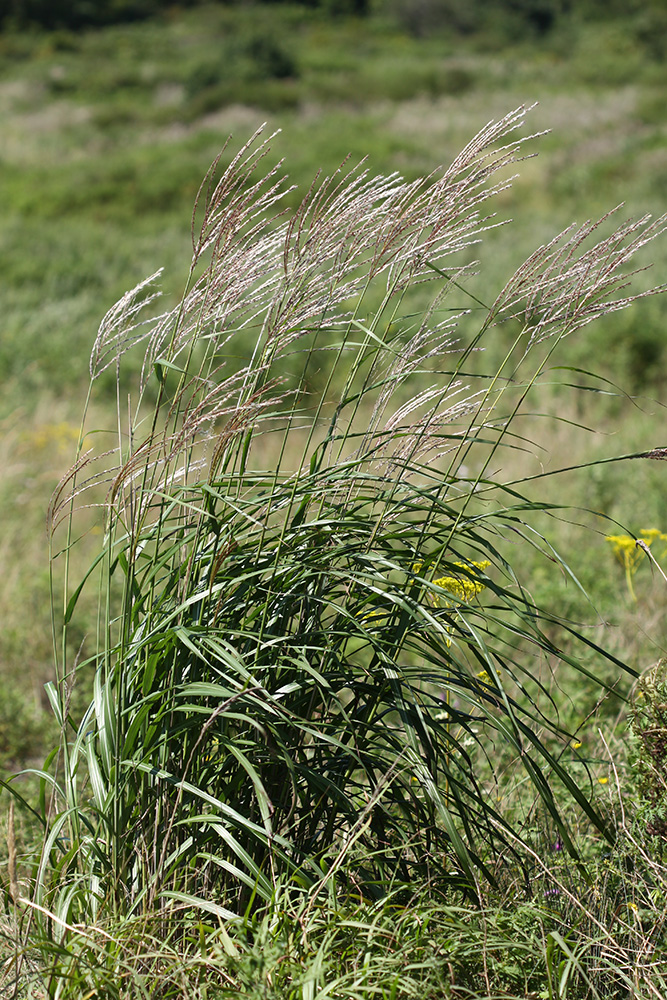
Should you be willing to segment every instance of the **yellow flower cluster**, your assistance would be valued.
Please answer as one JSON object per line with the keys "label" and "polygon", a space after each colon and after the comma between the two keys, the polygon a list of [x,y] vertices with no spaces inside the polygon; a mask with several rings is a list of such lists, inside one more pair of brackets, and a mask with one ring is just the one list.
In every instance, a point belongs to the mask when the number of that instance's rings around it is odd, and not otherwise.
{"label": "yellow flower cluster", "polygon": [[629,536],[619,535],[609,535],[605,540],[610,543],[614,555],[624,568],[627,574],[634,574],[640,561],[644,556],[642,549],[637,546],[635,539]]}
{"label": "yellow flower cluster", "polygon": [[[459,602],[468,603],[486,588],[486,584],[475,577],[473,570],[483,571],[491,564],[487,559],[483,561],[459,562],[453,564],[463,571],[469,571],[472,575],[459,577],[451,576],[441,577],[433,580],[434,584],[453,595]],[[439,595],[432,595],[433,603],[437,606],[451,607],[451,602],[444,599]]]}
{"label": "yellow flower cluster", "polygon": [[[636,599],[632,582],[632,578],[645,554],[642,548],[633,537],[626,535],[608,535],[605,540],[612,546],[613,554],[624,568],[628,589],[633,599]],[[640,529],[640,540],[648,547],[658,541],[665,543],[663,548],[658,557],[661,561],[667,554],[667,535],[656,528]]]}
{"label": "yellow flower cluster", "polygon": [[[461,576],[450,575],[433,579],[432,583],[439,588],[448,592],[460,603],[468,603],[486,588],[486,584],[475,576],[475,571],[483,571],[492,564],[488,560],[478,561],[461,561],[453,563],[454,567],[461,570]],[[429,597],[433,607],[451,608],[454,602],[443,595],[430,592]],[[422,570],[422,562],[413,564],[413,572],[419,574]],[[447,639],[447,644],[451,645],[451,640]]]}
{"label": "yellow flower cluster", "polygon": [[[633,537],[625,535],[608,535],[605,540],[610,543],[614,554],[624,566],[629,564],[637,565],[643,556],[643,552]],[[648,547],[658,540],[667,543],[667,534],[663,533],[658,529],[641,529],[640,538]],[[662,559],[667,553],[667,544],[659,556]]]}
{"label": "yellow flower cluster", "polygon": [[658,540],[666,544],[661,552],[659,558],[662,559],[667,553],[667,534],[663,533],[658,529],[653,528],[651,529],[641,529],[640,534],[642,536],[642,540],[649,546],[654,542]]}

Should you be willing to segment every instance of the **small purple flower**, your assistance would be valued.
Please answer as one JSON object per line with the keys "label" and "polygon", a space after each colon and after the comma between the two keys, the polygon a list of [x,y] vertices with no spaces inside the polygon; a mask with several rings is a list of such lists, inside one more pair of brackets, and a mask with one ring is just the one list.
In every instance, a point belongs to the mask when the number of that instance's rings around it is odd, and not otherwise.
{"label": "small purple flower", "polygon": [[560,889],[555,887],[550,889],[549,889],[544,892],[544,897],[549,898],[554,897],[560,895]]}
{"label": "small purple flower", "polygon": [[553,845],[553,850],[557,852],[562,850],[563,848],[563,844],[559,837]]}

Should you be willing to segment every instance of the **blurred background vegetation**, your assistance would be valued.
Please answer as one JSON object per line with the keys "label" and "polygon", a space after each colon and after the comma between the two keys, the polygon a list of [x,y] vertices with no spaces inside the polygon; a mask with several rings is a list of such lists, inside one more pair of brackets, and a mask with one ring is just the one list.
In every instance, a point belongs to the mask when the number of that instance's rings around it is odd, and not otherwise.
{"label": "blurred background vegetation", "polygon": [[[163,3],[158,0],[0,0],[0,199],[4,216],[0,237],[0,424],[2,428],[0,631],[0,765],[9,769],[41,755],[52,740],[42,689],[52,670],[48,553],[44,517],[49,495],[72,459],[88,372],[88,354],[100,319],[125,290],[163,265],[165,307],[180,297],[190,255],[189,218],[202,176],[231,133],[224,163],[262,122],[282,131],[270,155],[288,161],[291,180],[302,192],[318,170],[333,171],[349,153],[354,161],[367,155],[372,172],[399,171],[409,179],[447,163],[481,126],[520,104],[540,102],[530,117],[533,131],[552,130],[538,142],[540,157],[522,162],[520,178],[500,199],[499,221],[514,220],[474,249],[484,281],[468,287],[489,303],[525,256],[571,222],[596,217],[623,201],[624,216],[663,211],[667,194],[667,15],[660,1],[581,0],[313,0],[309,3]],[[521,418],[528,444],[515,450],[516,478],[540,475],[542,471],[664,444],[665,304],[652,298],[579,334],[555,360],[550,392],[533,400],[534,419]],[[662,463],[602,465],[573,476],[555,501],[573,505],[576,523],[551,528],[598,611],[545,565],[524,567],[535,596],[591,630],[591,635],[638,669],[655,661],[666,643],[660,586],[647,563],[637,567],[634,600],[604,538],[614,530],[667,529],[667,494]],[[561,678],[573,730],[591,713],[614,722],[621,704],[580,687],[570,692]],[[660,256],[646,286],[666,275],[667,249],[656,247]],[[112,370],[106,384],[111,408],[115,390]],[[91,515],[91,540],[102,529]],[[574,399],[564,393],[566,383],[578,387]],[[86,565],[86,545],[76,558]]]}

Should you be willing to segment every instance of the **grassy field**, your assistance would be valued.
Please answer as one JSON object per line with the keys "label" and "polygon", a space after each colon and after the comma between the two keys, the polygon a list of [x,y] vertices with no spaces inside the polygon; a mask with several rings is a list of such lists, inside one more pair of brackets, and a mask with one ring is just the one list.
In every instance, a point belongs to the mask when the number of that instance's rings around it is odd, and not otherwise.
{"label": "grassy field", "polygon": [[[99,621],[98,592],[83,593],[63,640],[52,600],[62,583],[62,556],[50,569],[45,517],[50,495],[75,458],[88,382],[90,351],[100,320],[125,291],[162,267],[160,309],[174,309],[183,295],[192,250],[190,218],[202,177],[227,140],[222,168],[261,124],[276,134],[263,162],[268,167],[283,159],[292,184],[285,206],[296,208],[315,175],[367,157],[371,174],[399,172],[408,182],[450,163],[487,121],[534,102],[519,135],[549,132],[527,142],[512,186],[495,197],[493,229],[457,259],[478,271],[450,293],[452,309],[473,308],[458,329],[464,345],[517,266],[569,224],[598,218],[623,203],[593,234],[601,240],[625,219],[663,212],[667,190],[667,67],[636,17],[597,23],[563,22],[547,37],[512,43],[495,35],[411,37],[386,13],[366,20],[332,19],[302,7],[241,5],[175,11],[161,19],[97,32],[6,33],[0,37],[1,188],[4,224],[0,238],[0,360],[2,437],[0,631],[0,763],[7,777],[26,763],[37,767],[60,736],[43,687],[54,676],[54,659],[93,658]],[[650,733],[664,731],[662,674],[651,674],[641,690],[647,710],[634,709],[633,743],[627,699],[637,676],[661,659],[667,643],[664,613],[667,519],[664,463],[610,458],[664,447],[665,300],[657,295],[562,338],[513,418],[510,446],[473,459],[463,476],[482,476],[492,504],[499,506],[493,484],[512,483],[530,506],[521,530],[535,546],[508,531],[501,554],[537,608],[548,610],[542,629],[552,646],[535,653],[527,635],[517,632],[514,654],[530,675],[511,694],[539,712],[535,732],[620,835],[612,850],[568,796],[563,809],[579,838],[580,861],[567,856],[546,797],[527,790],[496,730],[485,751],[508,770],[500,784],[482,750],[474,760],[485,796],[495,797],[527,855],[509,843],[491,858],[496,880],[480,883],[475,906],[455,879],[435,902],[417,886],[438,878],[420,871],[412,901],[400,879],[375,898],[364,870],[365,812],[353,830],[349,880],[341,897],[321,857],[325,880],[309,898],[278,878],[255,909],[241,893],[245,918],[226,929],[215,909],[197,914],[183,896],[176,939],[160,912],[114,909],[113,920],[96,922],[84,903],[63,903],[69,939],[11,905],[11,849],[0,846],[6,903],[2,926],[9,941],[36,928],[15,989],[24,990],[35,971],[35,996],[246,996],[268,998],[458,996],[561,998],[661,996],[664,981],[661,754]],[[131,404],[117,397],[114,366],[99,376],[85,431],[96,448]],[[492,329],[459,372],[474,387],[502,366],[516,332],[510,322]],[[102,512],[85,511],[68,566],[71,594],[105,539]],[[637,258],[636,291],[661,283],[667,271],[667,245],[663,237]],[[18,806],[10,826],[18,839],[19,876],[27,880],[36,833],[34,817]],[[78,724],[94,691],[84,672],[67,705]],[[418,283],[401,304],[401,323],[423,313],[429,296]],[[643,530],[658,564],[606,536],[640,537]],[[442,372],[435,361],[405,393],[417,394]],[[243,334],[234,341],[234,366],[251,355],[253,342]],[[254,452],[258,468],[272,467],[272,437]],[[313,399],[326,385],[326,367],[308,373]],[[141,360],[128,355],[127,383],[135,395]],[[302,354],[296,352],[278,374],[294,381]],[[362,320],[380,314],[372,291],[363,302]],[[148,414],[163,390],[154,379],[144,401]],[[298,464],[304,437],[296,435],[286,457]],[[36,777],[17,784],[39,798]],[[255,858],[255,893],[267,874]],[[346,370],[340,368],[331,391],[343,391]],[[520,392],[523,376],[518,367],[511,386]],[[548,732],[552,710],[561,729]]]}

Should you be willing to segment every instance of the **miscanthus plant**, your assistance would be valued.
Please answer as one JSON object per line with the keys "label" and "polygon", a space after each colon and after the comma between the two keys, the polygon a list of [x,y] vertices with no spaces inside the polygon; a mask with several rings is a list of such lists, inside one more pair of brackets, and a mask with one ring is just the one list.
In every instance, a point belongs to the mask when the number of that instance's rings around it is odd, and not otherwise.
{"label": "miscanthus plant", "polygon": [[[63,734],[42,775],[44,844],[33,874],[30,920],[58,942],[74,924],[187,912],[228,919],[273,898],[280,884],[298,887],[314,901],[330,892],[377,898],[422,881],[444,895],[456,888],[474,899],[481,879],[493,879],[498,852],[521,854],[519,820],[501,809],[496,790],[521,781],[566,850],[578,857],[567,820],[574,807],[605,835],[611,836],[586,784],[563,766],[558,713],[549,696],[548,664],[580,668],[576,644],[593,645],[545,608],[537,608],[514,571],[505,540],[529,547],[568,575],[568,566],[529,525],[535,505],[489,470],[502,465],[499,451],[513,443],[512,422],[560,340],[633,299],[625,293],[630,258],[664,229],[666,219],[574,226],[534,252],[488,306],[465,291],[470,248],[494,224],[485,203],[508,185],[507,170],[523,156],[524,108],[484,127],[447,169],[412,183],[345,164],[330,176],[317,177],[295,209],[282,210],[287,187],[279,168],[265,168],[269,140],[257,132],[223,171],[216,161],[200,191],[194,216],[192,265],[177,308],[155,317],[156,274],[128,292],[103,320],[91,354],[91,400],[104,370],[115,370],[118,408],[114,440],[92,448],[85,417],[77,462],[54,496],[50,516],[55,562],[66,570],[57,681],[49,692]],[[66,579],[81,510],[99,503],[105,520],[99,554],[84,582]],[[72,662],[70,636],[85,587],[99,588],[98,628]],[[473,376],[487,338],[502,338],[507,356],[498,369]],[[69,710],[76,677],[92,678],[93,697],[78,718]]]}

